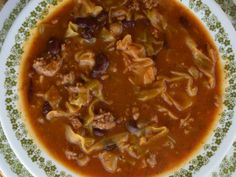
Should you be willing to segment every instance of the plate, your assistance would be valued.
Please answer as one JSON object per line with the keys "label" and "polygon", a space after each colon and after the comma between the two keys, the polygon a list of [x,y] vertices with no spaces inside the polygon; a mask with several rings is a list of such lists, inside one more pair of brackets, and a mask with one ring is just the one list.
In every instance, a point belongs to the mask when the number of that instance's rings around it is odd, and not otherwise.
{"label": "plate", "polygon": [[[48,4],[55,4],[57,1],[50,0],[38,1],[32,0],[24,9],[20,14],[10,30],[2,49],[1,57],[2,61],[0,65],[2,77],[0,83],[4,83],[4,85],[0,85],[0,89],[4,91],[0,93],[1,98],[0,102],[1,122],[10,144],[16,154],[22,162],[34,176],[69,176],[73,175],[61,165],[53,161],[48,155],[41,151],[30,137],[22,121],[20,113],[17,109],[17,102],[18,98],[17,93],[17,83],[16,81],[19,63],[19,58],[23,51],[22,48],[22,42],[29,37],[29,29],[34,26],[38,18],[41,18],[48,11],[44,11]],[[234,38],[235,33],[232,26],[225,15],[213,1],[202,1],[198,0],[192,1],[183,0],[183,3],[192,9],[202,20],[209,29],[217,42],[222,55],[222,58],[225,64],[225,70],[227,74],[228,85],[226,89],[225,107],[219,123],[214,131],[214,134],[205,145],[202,151],[195,157],[184,167],[175,173],[174,176],[195,176],[208,174],[210,169],[213,169],[217,161],[220,162],[233,141],[234,137],[233,131],[236,127],[236,123],[234,118],[235,97],[236,83],[235,79],[236,69],[234,62],[235,56],[235,41],[229,40]],[[22,0],[22,4],[27,1]]]}

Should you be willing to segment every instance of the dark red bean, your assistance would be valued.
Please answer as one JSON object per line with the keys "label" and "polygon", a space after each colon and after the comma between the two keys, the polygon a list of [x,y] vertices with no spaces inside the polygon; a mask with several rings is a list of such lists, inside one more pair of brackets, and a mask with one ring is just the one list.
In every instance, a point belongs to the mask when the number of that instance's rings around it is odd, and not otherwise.
{"label": "dark red bean", "polygon": [[94,37],[95,37],[95,36],[99,31],[99,25],[96,18],[94,17],[88,17],[84,18],[80,17],[76,19],[76,23],[79,27],[80,29],[81,27],[81,36],[86,39],[90,39]]}
{"label": "dark red bean", "polygon": [[94,128],[93,131],[95,136],[100,137],[104,136],[106,133],[106,131],[105,130],[97,129],[99,128]]}
{"label": "dark red bean", "polygon": [[108,22],[108,13],[106,11],[102,11],[96,18],[98,23],[100,27],[104,27]]}
{"label": "dark red bean", "polygon": [[130,119],[126,125],[127,128],[129,132],[134,133],[138,131],[139,129],[137,126],[137,124],[135,120],[131,119],[131,121]]}
{"label": "dark red bean", "polygon": [[122,22],[123,27],[126,28],[134,28],[135,26],[135,21],[131,20],[130,21],[124,20]]}
{"label": "dark red bean", "polygon": [[58,55],[60,53],[61,49],[61,45],[59,41],[60,40],[58,40],[55,38],[51,38],[48,42],[48,51],[53,55]]}
{"label": "dark red bean", "polygon": [[91,28],[84,28],[86,29],[82,29],[80,33],[82,38],[87,39],[91,39],[95,36],[94,32],[89,29]]}
{"label": "dark red bean", "polygon": [[96,36],[102,28],[103,27],[107,24],[108,18],[108,16],[107,12],[103,11],[96,17],[82,17],[76,18],[76,23],[81,30],[81,36],[86,39],[90,39]]}
{"label": "dark red bean", "polygon": [[113,142],[112,141],[110,142],[106,144],[105,143],[104,150],[108,151],[112,151],[116,149],[117,147],[117,145]]}
{"label": "dark red bean", "polygon": [[43,104],[42,110],[42,114],[45,118],[47,114],[51,111],[52,111],[52,108],[50,104],[48,103],[50,102],[45,101]]}
{"label": "dark red bean", "polygon": [[107,70],[109,66],[109,61],[107,57],[104,53],[100,53],[96,55],[95,61],[95,65],[93,69],[91,74],[93,78],[97,78],[102,76]]}
{"label": "dark red bean", "polygon": [[99,26],[95,17],[86,17],[82,18],[84,17],[80,17],[76,19],[76,24],[77,24],[79,28],[97,28]]}

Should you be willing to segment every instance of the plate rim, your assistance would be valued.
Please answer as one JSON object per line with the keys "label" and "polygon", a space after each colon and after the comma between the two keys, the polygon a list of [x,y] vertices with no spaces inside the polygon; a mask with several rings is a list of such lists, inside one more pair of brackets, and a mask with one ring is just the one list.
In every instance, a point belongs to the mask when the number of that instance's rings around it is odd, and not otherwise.
{"label": "plate rim", "polygon": [[212,10],[212,9],[211,8],[211,10]]}

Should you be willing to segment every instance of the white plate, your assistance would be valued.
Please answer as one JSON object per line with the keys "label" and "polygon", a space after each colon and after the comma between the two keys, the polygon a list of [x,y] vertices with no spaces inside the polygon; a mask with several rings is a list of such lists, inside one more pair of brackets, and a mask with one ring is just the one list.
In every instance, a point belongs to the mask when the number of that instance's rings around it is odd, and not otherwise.
{"label": "white plate", "polygon": [[[0,83],[6,83],[0,86],[0,89],[4,91],[0,93],[1,100],[0,101],[1,122],[10,144],[14,151],[22,162],[34,176],[52,176],[56,175],[65,176],[72,174],[59,164],[54,164],[55,162],[38,148],[33,142],[25,129],[24,125],[20,118],[19,112],[16,108],[17,97],[16,92],[16,87],[15,83],[17,76],[20,54],[22,52],[21,48],[21,44],[26,36],[28,35],[27,31],[41,13],[47,3],[46,1],[42,1],[32,0],[21,13],[13,25],[7,37],[3,47],[1,55],[0,74],[5,77],[1,78]],[[218,44],[227,67],[226,68],[228,74],[229,84],[227,88],[226,106],[221,120],[211,139],[208,142],[198,156],[194,158],[191,162],[174,175],[195,176],[204,176],[210,172],[217,163],[215,162],[220,162],[233,141],[234,137],[234,131],[236,127],[235,119],[233,119],[234,114],[236,82],[235,79],[236,72],[235,65],[233,61],[235,58],[235,49],[236,45],[234,41],[232,40],[235,35],[235,33],[232,26],[225,15],[213,1],[191,1],[183,0],[184,4],[192,8],[196,13],[210,29]],[[31,10],[34,10],[36,15],[35,18],[33,15],[29,18]],[[41,6],[37,6],[40,2]],[[20,28],[23,24],[24,28]]]}

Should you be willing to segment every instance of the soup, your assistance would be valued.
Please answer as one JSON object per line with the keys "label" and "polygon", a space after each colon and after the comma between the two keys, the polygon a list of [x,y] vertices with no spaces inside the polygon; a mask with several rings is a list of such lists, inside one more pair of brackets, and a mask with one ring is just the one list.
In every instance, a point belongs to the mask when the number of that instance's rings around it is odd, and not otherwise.
{"label": "soup", "polygon": [[138,177],[149,177],[163,174],[168,171],[173,170],[189,159],[202,145],[214,126],[222,105],[222,70],[217,48],[204,27],[192,13],[175,0],[123,0],[119,1],[111,0],[70,0],[62,3],[47,17],[40,22],[32,33],[31,41],[26,49],[21,65],[20,80],[20,97],[24,113],[31,130],[37,139],[53,157],[75,172],[84,176],[117,177],[133,176]]}

